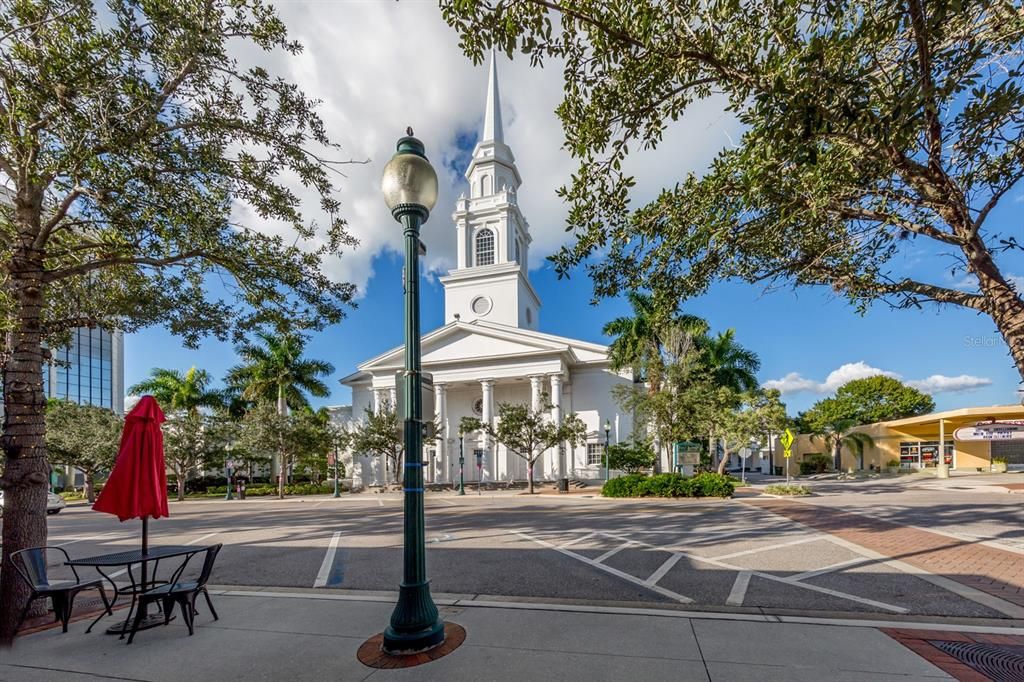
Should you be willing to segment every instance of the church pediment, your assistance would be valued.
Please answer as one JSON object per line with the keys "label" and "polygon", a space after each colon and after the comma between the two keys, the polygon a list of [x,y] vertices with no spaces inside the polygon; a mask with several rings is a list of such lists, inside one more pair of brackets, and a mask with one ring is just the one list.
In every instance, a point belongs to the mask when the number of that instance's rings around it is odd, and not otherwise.
{"label": "church pediment", "polygon": [[[526,357],[564,353],[575,359],[572,349],[566,344],[525,334],[514,328],[497,329],[495,324],[487,327],[461,322],[454,322],[424,336],[421,340],[422,363],[425,368],[432,364],[446,364],[495,358]],[[403,366],[403,347],[397,347],[359,366],[360,371],[370,372],[394,369]]]}

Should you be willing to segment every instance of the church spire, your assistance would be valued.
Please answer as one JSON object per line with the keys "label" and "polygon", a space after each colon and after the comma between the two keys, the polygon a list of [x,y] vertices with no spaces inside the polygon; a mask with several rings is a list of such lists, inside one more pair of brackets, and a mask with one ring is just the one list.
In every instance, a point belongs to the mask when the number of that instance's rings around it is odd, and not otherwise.
{"label": "church spire", "polygon": [[504,143],[500,101],[500,97],[497,79],[496,62],[496,53],[492,48],[489,77],[483,133],[481,142],[491,142]]}

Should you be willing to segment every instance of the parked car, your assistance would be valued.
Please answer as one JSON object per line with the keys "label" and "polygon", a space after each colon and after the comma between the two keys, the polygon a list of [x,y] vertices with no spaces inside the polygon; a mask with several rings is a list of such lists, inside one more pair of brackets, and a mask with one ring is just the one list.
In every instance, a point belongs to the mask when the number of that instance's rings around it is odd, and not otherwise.
{"label": "parked car", "polygon": [[[47,492],[47,514],[56,514],[66,507],[66,501],[58,495],[52,492]],[[2,491],[0,491],[0,514],[2,514],[4,503],[4,495]]]}

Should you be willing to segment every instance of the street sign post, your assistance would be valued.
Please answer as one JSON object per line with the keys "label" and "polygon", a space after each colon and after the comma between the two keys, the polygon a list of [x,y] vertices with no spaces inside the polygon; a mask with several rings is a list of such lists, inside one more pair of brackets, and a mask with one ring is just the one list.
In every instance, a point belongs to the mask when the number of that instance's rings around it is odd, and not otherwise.
{"label": "street sign post", "polygon": [[790,481],[790,468],[791,448],[794,441],[794,436],[791,430],[788,427],[780,437],[780,441],[784,448],[784,456],[786,464],[787,485]]}

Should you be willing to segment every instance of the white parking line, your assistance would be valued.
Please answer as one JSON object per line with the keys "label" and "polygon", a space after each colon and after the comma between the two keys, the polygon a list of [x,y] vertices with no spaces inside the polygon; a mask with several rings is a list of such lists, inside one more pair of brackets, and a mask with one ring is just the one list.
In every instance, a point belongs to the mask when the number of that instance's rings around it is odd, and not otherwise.
{"label": "white parking line", "polygon": [[[865,604],[897,613],[907,613],[908,609],[901,607],[818,586],[801,582],[795,581],[759,571],[751,571],[751,575],[769,580],[799,587],[813,591]],[[662,551],[678,551],[689,559],[706,563],[729,570],[738,572],[748,570],[742,567],[733,565],[723,561],[690,553],[683,550],[678,550],[674,547],[670,548],[659,547],[639,541],[632,541],[636,544]],[[603,533],[609,536],[624,540],[625,538],[612,533]]]}
{"label": "white parking line", "polygon": [[604,553],[593,560],[594,562],[599,564],[604,562],[607,559],[616,554],[620,551],[634,544],[633,541],[628,541],[623,544]]}
{"label": "white parking line", "polygon": [[680,553],[673,553],[645,582],[646,585],[656,585],[661,579],[684,555]]}
{"label": "white parking line", "polygon": [[586,534],[569,541],[559,546],[564,549],[583,541],[593,537],[596,533],[591,532],[591,533]]}
{"label": "white parking line", "polygon": [[328,548],[318,574],[313,585],[314,588],[324,587],[327,583],[329,577],[333,566],[339,540],[341,535],[341,531],[335,531],[332,537]]}
{"label": "white parking line", "polygon": [[740,571],[737,575],[733,585],[725,603],[728,605],[738,606],[742,606],[749,584],[753,572],[747,571]]}
{"label": "white parking line", "polygon": [[859,557],[842,561],[817,569],[804,572],[796,575],[788,576],[788,580],[797,581],[804,580],[852,566],[871,562],[874,559]]}
{"label": "white parking line", "polygon": [[811,542],[824,539],[818,536],[810,536],[782,543],[773,543],[767,546],[730,553],[713,557],[712,558],[718,560],[733,558],[762,552],[785,547]]}
{"label": "white parking line", "polygon": [[62,547],[77,543],[77,542],[88,541],[103,539],[110,539],[122,534],[117,532],[108,532],[90,536],[77,538],[66,542],[58,543],[52,546]]}
{"label": "white parking line", "polygon": [[526,539],[558,552],[631,583],[645,588],[682,603],[693,603],[692,599],[667,589],[654,585],[649,585],[634,576],[597,562],[582,555],[561,548],[540,538],[534,537],[519,531],[514,531],[514,533]]}

